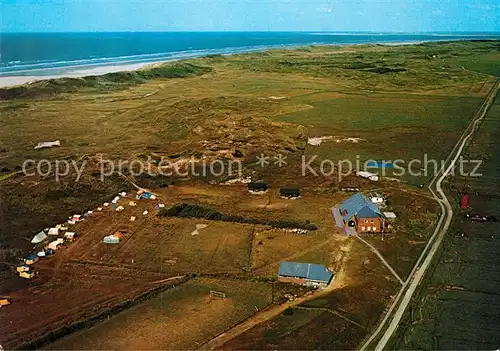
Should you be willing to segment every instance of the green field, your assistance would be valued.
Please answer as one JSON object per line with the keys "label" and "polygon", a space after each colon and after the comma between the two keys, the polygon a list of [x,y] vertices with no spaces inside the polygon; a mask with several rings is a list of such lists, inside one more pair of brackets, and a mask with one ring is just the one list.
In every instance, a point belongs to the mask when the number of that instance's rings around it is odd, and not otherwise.
{"label": "green field", "polygon": [[[424,154],[430,159],[441,160],[445,158],[457,139],[475,113],[482,101],[481,97],[402,94],[398,93],[362,94],[347,94],[339,96],[331,96],[326,92],[292,99],[311,106],[311,108],[279,117],[283,121],[306,125],[309,136],[333,136],[341,138],[355,137],[363,139],[357,143],[327,141],[316,147],[308,147],[306,155],[317,155],[321,158],[332,160],[336,163],[342,160],[349,160],[354,164],[358,159],[362,162],[369,160],[403,160],[406,166],[412,159],[424,160]],[[412,178],[408,176],[403,178],[408,180]]]}
{"label": "green field", "polygon": [[[500,335],[498,327],[498,317],[500,310],[499,280],[500,264],[498,252],[500,247],[500,232],[497,222],[472,223],[463,218],[466,212],[456,209],[456,218],[445,242],[443,252],[421,294],[413,304],[413,313],[409,318],[411,325],[406,324],[406,332],[399,335],[396,346],[401,349],[489,349],[496,348],[500,341]],[[455,177],[447,184],[453,198],[458,199],[463,190],[470,194],[470,213],[500,217],[500,199],[498,191],[498,172],[500,164],[497,156],[500,145],[498,137],[499,133],[499,113],[500,99],[498,95],[495,103],[491,108],[466,152],[466,157],[485,160],[479,171],[484,175],[480,177]]]}

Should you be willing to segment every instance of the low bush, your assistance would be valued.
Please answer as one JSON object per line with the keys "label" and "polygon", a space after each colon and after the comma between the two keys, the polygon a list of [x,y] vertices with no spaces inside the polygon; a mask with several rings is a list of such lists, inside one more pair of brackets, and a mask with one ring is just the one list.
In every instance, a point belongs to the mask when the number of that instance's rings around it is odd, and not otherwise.
{"label": "low bush", "polygon": [[377,67],[379,68],[369,69],[368,71],[380,74],[395,73],[400,72],[404,72],[407,70],[404,68],[399,68],[381,67]]}
{"label": "low bush", "polygon": [[317,226],[309,221],[292,220],[288,219],[276,220],[266,220],[253,218],[249,218],[237,215],[226,215],[222,213],[205,206],[193,204],[182,203],[173,206],[169,208],[165,208],[159,211],[158,216],[163,217],[197,218],[202,219],[218,221],[239,223],[267,225],[275,228],[294,229],[317,230]]}

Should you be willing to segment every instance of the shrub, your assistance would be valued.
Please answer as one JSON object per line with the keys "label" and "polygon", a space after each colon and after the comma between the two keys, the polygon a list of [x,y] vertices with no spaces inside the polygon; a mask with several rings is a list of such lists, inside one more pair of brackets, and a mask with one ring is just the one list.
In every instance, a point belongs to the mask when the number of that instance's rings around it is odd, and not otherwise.
{"label": "shrub", "polygon": [[377,67],[379,68],[369,69],[368,71],[380,74],[394,73],[407,71],[406,70],[405,68],[399,68],[381,67]]}
{"label": "shrub", "polygon": [[310,230],[317,230],[318,228],[315,224],[310,222],[309,220],[305,221],[285,219],[279,220],[266,220],[253,218],[249,218],[238,215],[226,215],[222,213],[205,206],[193,204],[180,203],[169,208],[162,208],[158,213],[158,217],[169,217],[192,218],[196,218],[209,220],[238,223],[253,224],[268,225],[275,228],[294,229],[294,228]]}

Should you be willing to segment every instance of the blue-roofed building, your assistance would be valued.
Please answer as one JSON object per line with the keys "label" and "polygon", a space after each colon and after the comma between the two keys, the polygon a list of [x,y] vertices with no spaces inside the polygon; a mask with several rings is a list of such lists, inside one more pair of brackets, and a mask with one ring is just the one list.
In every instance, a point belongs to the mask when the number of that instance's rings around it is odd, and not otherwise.
{"label": "blue-roofed building", "polygon": [[278,281],[282,282],[299,284],[314,287],[326,287],[332,280],[335,274],[326,267],[322,265],[309,263],[285,262],[281,262],[278,273]]}
{"label": "blue-roofed building", "polygon": [[379,207],[361,193],[356,193],[345,201],[339,206],[339,211],[346,228],[358,233],[367,232],[379,233],[383,231],[385,222]]}

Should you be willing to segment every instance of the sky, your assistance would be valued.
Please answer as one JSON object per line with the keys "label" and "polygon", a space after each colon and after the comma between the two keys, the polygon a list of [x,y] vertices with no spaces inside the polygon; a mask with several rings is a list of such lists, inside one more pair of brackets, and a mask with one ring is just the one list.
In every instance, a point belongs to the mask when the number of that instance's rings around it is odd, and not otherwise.
{"label": "sky", "polygon": [[387,32],[500,32],[500,0],[333,0],[329,1],[303,0],[0,0],[1,8],[0,24],[1,32],[74,32],[115,31],[364,31]]}

